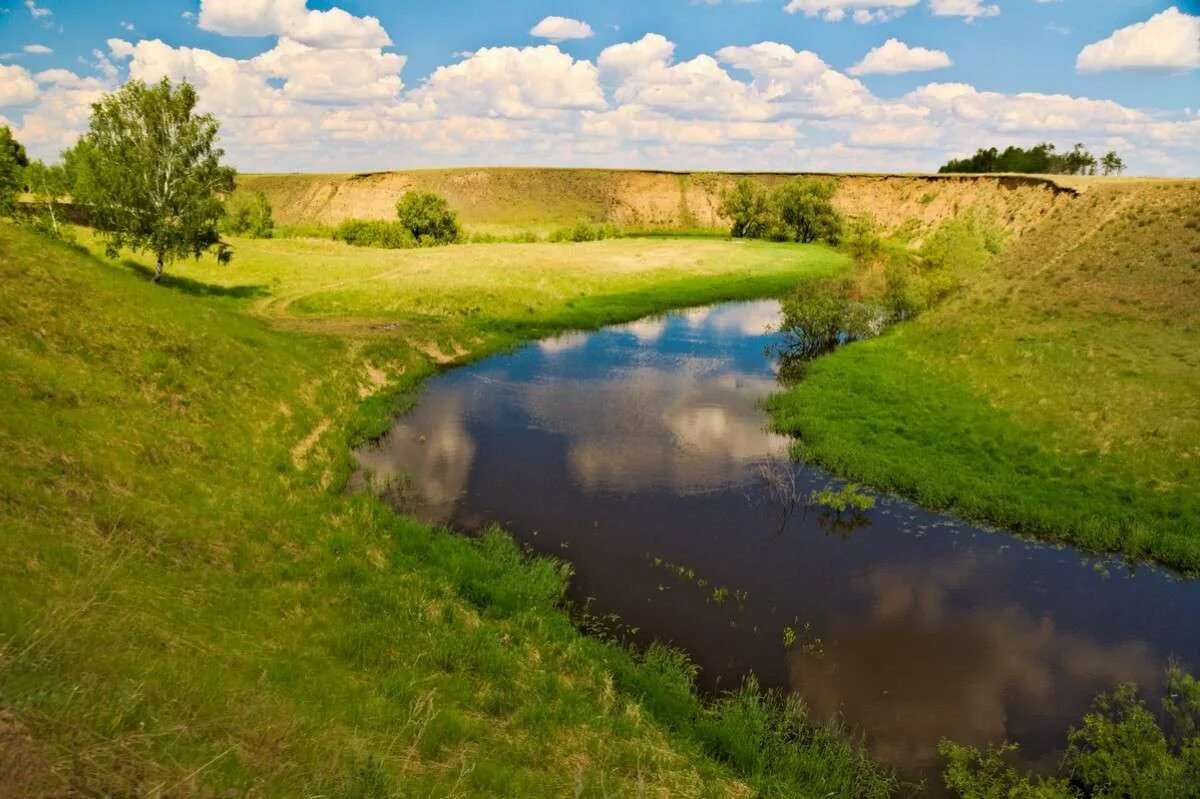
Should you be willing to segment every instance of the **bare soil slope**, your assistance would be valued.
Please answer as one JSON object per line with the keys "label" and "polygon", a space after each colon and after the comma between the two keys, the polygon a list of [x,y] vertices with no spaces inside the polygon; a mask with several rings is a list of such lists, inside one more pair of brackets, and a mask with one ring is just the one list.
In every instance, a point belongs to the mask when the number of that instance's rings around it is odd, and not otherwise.
{"label": "bare soil slope", "polygon": [[[445,195],[469,227],[541,228],[569,224],[581,219],[637,227],[671,229],[722,228],[726,223],[719,213],[721,191],[741,175],[569,169],[488,168],[403,171],[357,175],[247,175],[240,178],[242,188],[263,191],[271,201],[277,220],[285,224],[315,223],[334,224],[349,217],[392,218],[396,200],[411,189],[433,190]],[[914,222],[926,230],[951,217],[971,211],[1013,233],[1022,234],[1078,194],[1078,190],[1038,177],[986,176],[831,175],[840,184],[836,202],[849,215],[871,214],[889,231]],[[771,186],[794,175],[762,174],[749,176]]]}

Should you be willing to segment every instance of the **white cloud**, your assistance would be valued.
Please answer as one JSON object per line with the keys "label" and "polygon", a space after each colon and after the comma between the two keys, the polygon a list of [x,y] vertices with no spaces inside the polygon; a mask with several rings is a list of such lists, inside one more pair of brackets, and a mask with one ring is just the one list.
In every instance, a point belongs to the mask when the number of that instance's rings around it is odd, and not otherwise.
{"label": "white cloud", "polygon": [[1078,71],[1087,72],[1126,69],[1192,69],[1200,67],[1200,17],[1182,13],[1174,6],[1145,21],[1117,30],[1108,38],[1088,45],[1079,53],[1076,64]]}
{"label": "white cloud", "polygon": [[52,16],[53,12],[49,8],[38,6],[34,0],[25,0],[24,5],[34,19],[44,20]]}
{"label": "white cloud", "polygon": [[789,0],[784,10],[788,13],[803,13],[807,16],[819,16],[827,22],[840,22],[849,14],[854,21],[860,24],[888,21],[897,17],[918,4],[921,0]]}
{"label": "white cloud", "polygon": [[50,47],[40,44],[30,44],[23,47],[23,52],[30,54],[41,55],[54,53]]}
{"label": "white cloud", "polygon": [[932,14],[936,16],[956,16],[965,18],[969,23],[977,18],[997,16],[1001,13],[998,4],[986,4],[980,0],[930,0],[929,6]]}
{"label": "white cloud", "polygon": [[324,11],[308,10],[306,0],[200,0],[199,28],[230,36],[276,36],[287,37],[306,45],[323,48],[378,48],[392,44],[390,38],[377,18],[369,16],[357,17],[337,7]]}
{"label": "white cloud", "polygon": [[38,97],[38,87],[28,72],[21,66],[0,64],[0,107],[23,105],[31,102]]}
{"label": "white cloud", "polygon": [[541,115],[548,111],[603,109],[607,104],[599,84],[596,65],[584,60],[577,61],[552,44],[525,48],[505,47],[483,48],[455,64],[438,68],[414,95],[415,100],[435,103],[437,107],[459,113],[491,117],[521,118]]}
{"label": "white cloud", "polygon": [[574,19],[558,16],[548,16],[542,20],[530,30],[530,35],[540,38],[544,38],[556,42],[569,40],[584,39],[594,36],[594,31],[588,23]]}
{"label": "white cloud", "polygon": [[404,87],[399,74],[406,62],[405,56],[383,52],[379,49],[353,49],[319,50],[284,37],[272,50],[258,56],[250,61],[250,66],[265,75],[284,79],[283,96],[297,100],[334,103],[395,98]]}
{"label": "white cloud", "polygon": [[882,45],[873,49],[857,64],[847,71],[852,75],[881,74],[895,74],[935,70],[952,66],[952,61],[947,53],[943,51],[910,46],[892,37]]}

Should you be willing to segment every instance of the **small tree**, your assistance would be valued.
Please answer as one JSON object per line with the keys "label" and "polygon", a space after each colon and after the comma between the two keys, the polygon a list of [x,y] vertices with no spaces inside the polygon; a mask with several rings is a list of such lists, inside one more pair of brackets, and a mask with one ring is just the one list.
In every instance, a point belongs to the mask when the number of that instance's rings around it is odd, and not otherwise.
{"label": "small tree", "polygon": [[67,172],[63,165],[47,165],[39,159],[29,163],[24,172],[24,183],[26,192],[32,196],[36,204],[35,224],[56,236],[61,236],[58,215],[58,202],[70,192]]}
{"label": "small tree", "polygon": [[216,145],[219,123],[211,114],[196,114],[197,94],[187,81],[174,88],[167,78],[151,86],[135,79],[93,105],[89,129],[68,158],[68,168],[76,176],[75,199],[89,206],[93,223],[105,240],[110,257],[123,247],[152,252],[157,260],[153,280],[159,281],[166,263],[188,256],[196,256],[220,243],[217,227],[222,211],[222,197],[233,190],[235,170],[220,163],[225,152]]}
{"label": "small tree", "polygon": [[1105,176],[1118,175],[1122,173],[1125,169],[1125,164],[1122,158],[1114,151],[1110,151],[1102,157],[1100,162],[1102,171]]}
{"label": "small tree", "polygon": [[411,232],[414,238],[423,243],[444,244],[452,243],[460,238],[461,231],[456,214],[450,209],[445,198],[433,192],[412,191],[407,193],[397,202],[396,209],[399,222]]}
{"label": "small tree", "polygon": [[748,178],[741,178],[731,187],[722,193],[719,213],[731,221],[731,237],[736,238],[761,238],[766,236],[772,225],[772,211],[766,190],[756,182]]}
{"label": "small tree", "polygon": [[771,203],[779,220],[794,236],[797,242],[808,243],[816,241],[825,241],[836,245],[841,237],[842,219],[832,203],[837,184],[831,181],[814,179],[796,178],[777,187],[771,195]]}
{"label": "small tree", "polygon": [[16,198],[23,185],[23,171],[29,164],[25,149],[12,135],[11,130],[6,126],[0,126],[0,214],[11,214],[14,210]]}
{"label": "small tree", "polygon": [[223,230],[233,235],[243,235],[253,238],[271,238],[274,233],[274,225],[272,211],[269,201],[262,191],[252,193],[244,192],[233,193],[226,202],[224,208]]}

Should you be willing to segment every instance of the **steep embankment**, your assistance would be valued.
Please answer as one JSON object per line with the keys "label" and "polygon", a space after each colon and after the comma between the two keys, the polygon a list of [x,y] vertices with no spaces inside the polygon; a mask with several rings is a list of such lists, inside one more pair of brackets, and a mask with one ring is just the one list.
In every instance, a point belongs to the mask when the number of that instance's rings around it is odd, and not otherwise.
{"label": "steep embankment", "polygon": [[[348,217],[393,218],[396,199],[410,189],[433,190],[445,196],[470,227],[543,228],[569,224],[581,219],[632,227],[684,229],[725,227],[718,210],[721,192],[740,176],[727,174],[555,169],[445,169],[350,175],[242,175],[239,186],[265,192],[272,204],[277,220],[285,224],[315,223],[334,224]],[[971,211],[990,223],[1019,234],[1035,226],[1046,214],[1068,201],[1077,191],[1045,179],[1008,176],[918,176],[838,175],[837,204],[849,215],[871,214],[889,232],[909,224],[925,231],[952,217]],[[749,176],[770,186],[794,176],[781,173]]]}
{"label": "steep embankment", "polygon": [[805,381],[777,400],[774,410],[781,427],[800,436],[805,453],[852,477],[911,495],[928,505],[949,508],[1013,528],[1200,571],[1200,183],[1194,182],[1115,182],[1094,185],[1018,238],[949,303],[874,340],[851,346],[813,364]]}

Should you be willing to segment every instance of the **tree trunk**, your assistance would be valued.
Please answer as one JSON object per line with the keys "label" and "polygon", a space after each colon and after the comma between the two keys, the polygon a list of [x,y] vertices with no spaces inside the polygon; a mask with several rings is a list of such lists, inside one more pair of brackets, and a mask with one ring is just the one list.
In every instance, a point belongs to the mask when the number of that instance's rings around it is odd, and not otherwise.
{"label": "tree trunk", "polygon": [[163,258],[160,254],[157,258],[156,266],[154,274],[151,281],[155,283],[159,282],[164,270],[164,263]]}

